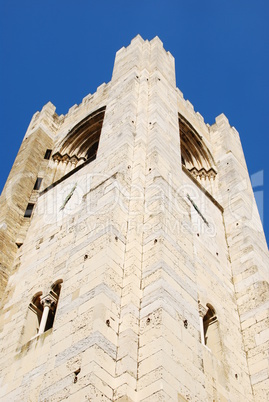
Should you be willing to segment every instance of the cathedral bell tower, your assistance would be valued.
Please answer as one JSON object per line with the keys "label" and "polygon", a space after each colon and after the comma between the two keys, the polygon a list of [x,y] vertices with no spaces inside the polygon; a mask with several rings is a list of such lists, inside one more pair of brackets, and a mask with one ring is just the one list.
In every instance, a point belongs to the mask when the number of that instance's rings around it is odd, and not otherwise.
{"label": "cathedral bell tower", "polygon": [[33,116],[1,197],[0,222],[2,300],[0,322],[1,350],[0,401],[116,401],[120,402],[191,401],[266,402],[269,398],[269,363],[267,354],[269,343],[268,310],[268,250],[250,182],[239,135],[222,113],[210,127],[176,87],[174,57],[165,51],[159,37],[147,42],[137,35],[128,47],[117,52],[111,81],[85,97],[79,105],[74,105],[66,115],[57,115],[51,102]]}

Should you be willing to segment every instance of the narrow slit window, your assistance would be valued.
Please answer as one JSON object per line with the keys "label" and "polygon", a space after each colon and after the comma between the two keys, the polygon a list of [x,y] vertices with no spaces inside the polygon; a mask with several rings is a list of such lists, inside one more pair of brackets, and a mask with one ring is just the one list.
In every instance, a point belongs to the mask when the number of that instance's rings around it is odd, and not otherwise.
{"label": "narrow slit window", "polygon": [[24,217],[29,218],[31,217],[33,211],[34,205],[35,204],[30,203],[29,202],[25,211]]}
{"label": "narrow slit window", "polygon": [[33,189],[35,190],[39,190],[41,185],[41,183],[43,179],[39,177],[36,179],[36,181]]}
{"label": "narrow slit window", "polygon": [[45,159],[49,160],[51,156],[52,150],[51,149],[47,149],[45,154],[44,159]]}
{"label": "narrow slit window", "polygon": [[222,348],[219,330],[218,320],[216,314],[216,312],[213,306],[209,304],[206,305],[208,309],[206,313],[203,318],[203,332],[204,340],[203,344],[206,345],[217,358],[221,359],[222,353]]}

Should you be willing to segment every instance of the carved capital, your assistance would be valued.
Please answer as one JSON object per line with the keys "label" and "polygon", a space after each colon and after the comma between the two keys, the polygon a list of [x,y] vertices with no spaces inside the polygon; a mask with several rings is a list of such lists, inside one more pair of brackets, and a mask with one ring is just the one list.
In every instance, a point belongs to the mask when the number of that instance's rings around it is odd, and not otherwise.
{"label": "carved capital", "polygon": [[202,318],[206,315],[208,308],[203,306],[199,301],[198,305],[200,318],[201,316]]}
{"label": "carved capital", "polygon": [[49,307],[49,309],[53,310],[55,308],[57,301],[51,294],[49,294],[45,296],[41,299],[41,305],[42,303],[43,307]]}

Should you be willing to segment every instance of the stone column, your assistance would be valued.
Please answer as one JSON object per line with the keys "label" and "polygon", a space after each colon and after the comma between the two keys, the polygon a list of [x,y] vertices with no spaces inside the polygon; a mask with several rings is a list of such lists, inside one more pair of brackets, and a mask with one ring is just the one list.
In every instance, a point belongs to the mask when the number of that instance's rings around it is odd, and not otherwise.
{"label": "stone column", "polygon": [[49,313],[49,311],[54,309],[56,304],[56,300],[50,295],[48,295],[43,298],[42,297],[41,303],[44,307],[42,316],[39,329],[38,335],[40,335],[45,332],[46,325]]}

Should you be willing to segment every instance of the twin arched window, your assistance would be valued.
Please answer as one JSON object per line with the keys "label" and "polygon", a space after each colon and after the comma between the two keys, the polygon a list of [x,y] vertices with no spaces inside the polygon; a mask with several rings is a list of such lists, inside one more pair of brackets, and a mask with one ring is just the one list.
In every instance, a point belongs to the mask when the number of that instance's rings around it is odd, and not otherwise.
{"label": "twin arched window", "polygon": [[26,322],[22,336],[22,344],[26,343],[33,338],[45,332],[53,327],[54,320],[56,311],[61,289],[62,280],[56,280],[51,287],[47,295],[43,296],[43,294],[41,291],[36,293],[33,297],[29,305],[26,318]]}

